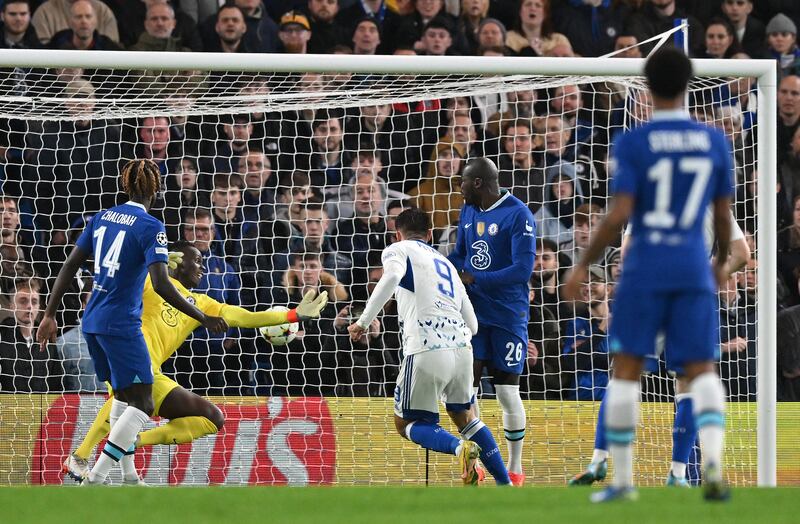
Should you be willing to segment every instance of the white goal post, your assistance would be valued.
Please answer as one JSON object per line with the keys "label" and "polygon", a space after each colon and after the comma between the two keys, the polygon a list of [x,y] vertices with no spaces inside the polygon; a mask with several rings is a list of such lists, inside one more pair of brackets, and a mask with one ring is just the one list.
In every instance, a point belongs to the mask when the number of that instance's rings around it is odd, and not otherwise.
{"label": "white goal post", "polygon": [[[211,70],[259,73],[263,74],[321,72],[329,73],[415,75],[502,75],[514,80],[517,76],[521,81],[530,76],[597,77],[606,81],[619,77],[641,77],[644,59],[592,58],[456,57],[321,55],[270,55],[254,54],[113,52],[33,50],[0,50],[0,68],[69,68],[124,70],[156,70],[168,71]],[[777,217],[775,191],[777,180],[776,149],[776,68],[774,60],[692,60],[696,77],[755,77],[758,85],[758,133],[757,156],[758,184],[757,215],[760,225],[756,236],[759,249],[757,319],[757,482],[759,486],[776,486],[776,274]],[[36,105],[36,101],[23,95],[13,98],[20,103]],[[386,85],[387,98],[393,86]]]}

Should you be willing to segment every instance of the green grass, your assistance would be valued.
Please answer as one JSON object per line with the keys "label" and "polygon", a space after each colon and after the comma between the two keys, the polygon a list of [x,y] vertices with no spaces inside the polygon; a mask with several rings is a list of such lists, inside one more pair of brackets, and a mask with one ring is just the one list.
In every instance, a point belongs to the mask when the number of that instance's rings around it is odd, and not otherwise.
{"label": "green grass", "polygon": [[331,523],[382,522],[417,524],[456,522],[471,523],[501,523],[520,522],[538,524],[551,522],[563,524],[606,523],[658,523],[684,524],[749,522],[778,523],[800,521],[800,489],[735,489],[731,501],[724,503],[704,503],[698,489],[646,488],[641,490],[639,501],[594,505],[588,502],[589,489],[532,487],[523,489],[471,488],[405,488],[371,487],[287,488],[282,487],[208,488],[95,488],[24,487],[20,488],[0,488],[0,522],[13,524],[59,522],[86,524],[92,522],[151,524],[164,521],[173,524],[276,522],[327,524]]}

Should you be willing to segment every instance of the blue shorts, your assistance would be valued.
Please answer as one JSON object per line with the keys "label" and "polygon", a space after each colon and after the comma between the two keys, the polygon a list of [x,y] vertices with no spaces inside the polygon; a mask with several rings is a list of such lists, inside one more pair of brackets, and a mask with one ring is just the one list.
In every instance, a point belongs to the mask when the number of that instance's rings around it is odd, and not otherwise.
{"label": "blue shorts", "polygon": [[684,364],[695,362],[713,362],[719,360],[719,327],[718,299],[716,293],[708,290],[670,291],[631,289],[622,282],[615,294],[614,314],[610,327],[610,353],[622,353],[646,358],[657,355],[656,338],[660,331],[664,333],[665,341],[663,349],[665,362],[668,370],[682,374]]}
{"label": "blue shorts", "polygon": [[133,384],[153,384],[154,379],[150,356],[143,335],[125,336],[94,334],[83,332],[99,381],[110,381],[114,391],[124,390]]}
{"label": "blue shorts", "polygon": [[522,373],[525,359],[527,354],[527,331],[524,327],[511,331],[494,326],[480,325],[478,332],[472,339],[473,353],[474,359],[488,362],[493,370],[519,375]]}
{"label": "blue shorts", "polygon": [[644,371],[648,373],[659,374],[664,368],[670,375],[680,377],[685,375],[683,366],[676,363],[671,359],[669,354],[664,350],[665,340],[665,336],[661,333],[656,337],[655,353],[645,358]]}

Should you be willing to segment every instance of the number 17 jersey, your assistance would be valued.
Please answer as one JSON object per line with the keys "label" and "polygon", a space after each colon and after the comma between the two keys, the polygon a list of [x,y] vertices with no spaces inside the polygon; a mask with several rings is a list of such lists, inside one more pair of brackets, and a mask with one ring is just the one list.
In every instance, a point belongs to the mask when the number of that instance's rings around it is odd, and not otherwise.
{"label": "number 17 jersey", "polygon": [[86,333],[123,336],[141,334],[142,295],[149,266],[154,263],[168,263],[167,239],[163,223],[147,213],[143,205],[133,202],[129,202],[100,212],[94,216],[77,241],[76,246],[87,253],[91,253],[94,261],[94,282],[91,296],[82,319],[82,330]]}

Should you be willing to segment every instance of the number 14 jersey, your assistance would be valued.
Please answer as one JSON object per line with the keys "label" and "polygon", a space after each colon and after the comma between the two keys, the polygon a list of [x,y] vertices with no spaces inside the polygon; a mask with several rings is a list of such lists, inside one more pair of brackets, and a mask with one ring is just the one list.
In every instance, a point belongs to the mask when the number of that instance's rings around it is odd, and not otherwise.
{"label": "number 14 jersey", "polygon": [[382,256],[384,270],[403,275],[395,292],[402,334],[404,356],[432,350],[471,347],[470,342],[472,335],[467,323],[476,324],[473,309],[456,269],[442,254],[423,242],[414,240],[405,240],[392,244],[384,249]]}
{"label": "number 14 jersey", "polygon": [[91,296],[82,319],[82,329],[85,333],[112,335],[134,335],[141,332],[142,296],[146,274],[151,263],[168,263],[167,239],[164,226],[160,221],[148,214],[141,204],[129,202],[100,212],[94,216],[77,241],[76,246],[91,255],[94,261],[94,282]]}

